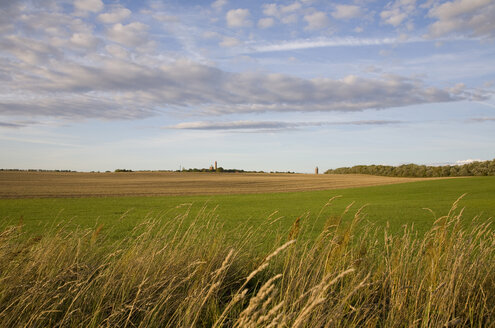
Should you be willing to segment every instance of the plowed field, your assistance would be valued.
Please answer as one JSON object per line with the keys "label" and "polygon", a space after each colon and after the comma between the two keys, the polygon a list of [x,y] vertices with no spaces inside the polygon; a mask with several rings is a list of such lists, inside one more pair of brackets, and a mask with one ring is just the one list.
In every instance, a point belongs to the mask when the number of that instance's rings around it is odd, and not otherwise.
{"label": "plowed field", "polygon": [[336,189],[402,183],[427,179],[409,178],[385,177],[362,175],[265,174],[251,173],[201,173],[167,172],[133,172],[111,173],[37,172],[0,171],[0,198],[35,198],[58,197],[96,197],[119,196],[146,196],[191,195],[238,194],[277,192],[289,192]]}

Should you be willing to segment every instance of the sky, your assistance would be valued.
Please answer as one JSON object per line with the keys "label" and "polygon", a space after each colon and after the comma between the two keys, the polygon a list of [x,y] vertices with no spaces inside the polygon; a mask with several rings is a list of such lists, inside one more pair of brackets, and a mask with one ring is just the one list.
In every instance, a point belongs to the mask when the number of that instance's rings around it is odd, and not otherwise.
{"label": "sky", "polygon": [[362,164],[398,165],[408,163],[434,165],[495,159],[495,0],[397,0],[393,1],[363,0],[346,1],[300,0],[295,1],[255,0],[178,1],[85,0],[65,1],[39,0],[26,1],[0,0],[0,168],[100,171],[122,168],[137,170],[171,170],[208,167],[216,160],[221,167],[251,170],[313,172],[316,165],[320,170]]}

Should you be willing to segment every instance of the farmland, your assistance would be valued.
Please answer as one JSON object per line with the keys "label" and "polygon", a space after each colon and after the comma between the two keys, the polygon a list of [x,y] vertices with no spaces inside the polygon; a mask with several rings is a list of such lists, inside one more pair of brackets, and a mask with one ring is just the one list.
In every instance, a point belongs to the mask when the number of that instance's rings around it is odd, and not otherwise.
{"label": "farmland", "polygon": [[[453,201],[463,194],[468,193],[460,204],[466,207],[466,217],[472,217],[479,214],[485,217],[495,216],[495,177],[477,177],[433,180],[394,178],[354,175],[294,175],[290,174],[272,175],[243,174],[163,173],[122,173],[116,174],[66,173],[20,173],[2,172],[2,194],[10,198],[0,199],[0,211],[2,218],[2,225],[18,223],[21,217],[27,231],[37,231],[45,226],[61,221],[69,221],[86,228],[104,224],[104,231],[117,237],[147,216],[170,216],[170,212],[177,213],[191,207],[191,217],[206,204],[210,208],[216,208],[216,213],[222,220],[225,228],[233,228],[241,223],[257,226],[276,210],[284,227],[289,227],[297,217],[310,213],[308,219],[318,227],[323,221],[315,219],[329,199],[335,196],[341,196],[325,209],[321,216],[340,214],[352,201],[354,209],[368,204],[365,211],[367,220],[383,227],[388,222],[393,232],[399,232],[404,224],[414,224],[419,231],[426,231],[432,224],[432,214],[423,208],[429,208],[439,215],[448,211]],[[194,183],[203,186],[201,190],[223,194],[194,195],[200,191],[194,189]],[[176,196],[149,196],[159,192],[168,192],[182,193]],[[298,190],[298,192],[267,192],[272,190]],[[156,176],[162,177],[157,181],[155,186],[152,179]],[[314,188],[325,188],[329,190],[310,190]],[[48,195],[58,195],[63,197],[53,198]],[[113,197],[100,197],[103,193]],[[374,186],[355,187],[382,183]],[[18,186],[12,177],[17,177]],[[240,190],[252,193],[241,194]],[[39,194],[44,198],[33,198]],[[79,195],[68,199],[68,195]]]}
{"label": "farmland", "polygon": [[[153,183],[154,173],[91,174],[87,173],[31,173],[9,172],[2,179],[0,258],[0,325],[5,327],[24,326],[59,326],[218,327],[319,326],[325,321],[336,327],[395,327],[494,326],[495,319],[495,236],[489,222],[495,215],[495,177],[476,177],[430,180],[356,176],[197,174],[158,173],[157,188]],[[193,186],[202,185],[202,196]]]}
{"label": "farmland", "polygon": [[299,174],[260,174],[254,173],[238,174],[158,172],[92,173],[64,172],[40,172],[0,171],[0,198],[80,197],[123,196],[151,196],[196,195],[231,194],[289,192],[336,189],[389,184],[417,181],[419,179],[387,177],[378,177],[366,175],[321,175]]}

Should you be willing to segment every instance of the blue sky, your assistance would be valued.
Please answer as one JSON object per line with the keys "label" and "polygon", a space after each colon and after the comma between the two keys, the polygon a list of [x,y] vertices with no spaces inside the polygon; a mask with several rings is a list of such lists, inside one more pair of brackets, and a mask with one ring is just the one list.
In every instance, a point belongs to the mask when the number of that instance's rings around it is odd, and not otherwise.
{"label": "blue sky", "polygon": [[215,160],[225,168],[312,172],[315,166],[325,169],[362,164],[453,164],[471,160],[487,160],[495,157],[495,7],[494,0],[466,0],[326,1],[310,0],[288,1],[112,1],[92,0],[60,1],[0,1],[0,168],[96,170],[133,169],[177,169],[181,167],[207,167]]}

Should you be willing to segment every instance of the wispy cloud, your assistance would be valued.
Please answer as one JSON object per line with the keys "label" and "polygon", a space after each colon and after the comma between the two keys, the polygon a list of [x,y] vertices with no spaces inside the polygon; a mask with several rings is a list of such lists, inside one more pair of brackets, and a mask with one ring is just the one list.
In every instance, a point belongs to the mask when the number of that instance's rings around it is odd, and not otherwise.
{"label": "wispy cloud", "polygon": [[410,38],[406,39],[392,38],[367,38],[345,37],[336,37],[334,38],[320,38],[302,39],[265,44],[251,44],[249,50],[246,52],[270,52],[285,51],[305,49],[329,47],[348,47],[371,46],[387,45],[401,43],[425,42],[426,40],[419,38]]}
{"label": "wispy cloud", "polygon": [[[153,23],[140,21],[140,17],[122,6],[97,8],[101,18],[91,20],[89,15],[76,19],[62,8],[54,9],[27,5],[18,7],[17,19],[23,22],[23,28],[16,31],[15,19],[11,17],[8,29],[17,33],[0,33],[0,79],[3,87],[0,91],[0,115],[49,117],[75,121],[87,118],[116,119],[135,119],[181,111],[195,114],[202,113],[213,115],[270,112],[302,112],[357,111],[401,107],[420,104],[469,100],[486,100],[485,94],[473,94],[464,84],[451,88],[429,84],[424,77],[414,77],[389,74],[371,78],[352,75],[337,79],[327,75],[305,78],[293,75],[289,68],[273,73],[255,69],[235,69],[203,63],[196,58],[193,38],[189,38],[198,28],[189,31],[186,22],[173,27],[175,38],[186,40],[179,43],[187,56],[169,56],[159,51]],[[426,41],[420,38],[396,38],[317,37],[270,43],[246,43],[246,49],[253,52],[281,51],[320,47],[367,46]],[[236,9],[225,13],[231,19],[222,23],[237,28],[245,28],[254,21],[254,10]],[[288,6],[275,5],[265,6],[266,15],[278,19],[287,13],[297,12],[304,6],[297,2]],[[245,43],[241,34],[223,35],[220,46],[239,47]],[[210,30],[210,35],[219,39],[207,41],[217,46],[222,34]],[[227,1],[217,1],[214,8],[226,6]]]}
{"label": "wispy cloud", "polygon": [[493,104],[485,102],[479,101],[477,101],[475,102],[489,107],[495,108],[495,104]]}
{"label": "wispy cloud", "polygon": [[176,125],[164,127],[170,129],[197,130],[247,130],[245,131],[254,130],[284,130],[311,127],[317,127],[335,125],[333,126],[346,125],[388,125],[404,123],[403,121],[393,120],[368,120],[346,121],[331,121],[309,122],[298,122],[276,121],[254,121],[245,120],[241,121],[217,122],[210,121],[188,122],[180,123]]}
{"label": "wispy cloud", "polygon": [[477,122],[481,123],[484,122],[495,122],[495,117],[482,117],[480,118],[472,118],[467,121],[470,122]]}
{"label": "wispy cloud", "polygon": [[16,123],[6,122],[0,122],[0,128],[18,128],[23,127],[26,125]]}
{"label": "wispy cloud", "polygon": [[0,140],[3,140],[19,142],[24,143],[39,144],[55,146],[68,147],[75,148],[84,147],[82,146],[77,144],[73,144],[56,141],[49,140],[45,140],[41,138],[33,138],[19,137],[1,136],[0,134]]}
{"label": "wispy cloud", "polygon": [[187,108],[197,112],[219,115],[230,113],[336,111],[356,111],[400,107],[416,104],[446,102],[471,99],[469,95],[456,90],[455,94],[447,88],[439,88],[426,85],[421,79],[388,74],[375,79],[350,75],[342,79],[320,78],[307,79],[279,73],[247,72],[233,73],[217,68],[182,59],[171,63],[147,61],[135,56],[135,61],[94,56],[92,65],[69,61],[48,62],[43,70],[32,69],[37,74],[27,74],[24,64],[11,65],[10,72],[16,79],[8,85],[13,90],[22,91],[23,97],[10,97],[0,100],[0,114],[63,117],[76,119],[97,117],[106,119],[139,118],[157,114],[166,108],[173,109]]}

